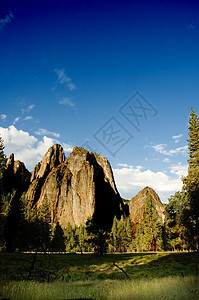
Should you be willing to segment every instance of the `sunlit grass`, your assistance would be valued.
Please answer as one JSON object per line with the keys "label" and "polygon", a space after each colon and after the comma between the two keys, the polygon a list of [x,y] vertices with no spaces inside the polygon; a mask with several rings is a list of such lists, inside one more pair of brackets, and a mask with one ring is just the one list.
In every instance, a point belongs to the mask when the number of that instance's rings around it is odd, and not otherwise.
{"label": "sunlit grass", "polygon": [[149,280],[141,280],[129,282],[121,282],[120,285],[110,292],[110,296],[109,299],[119,300],[134,299],[143,299],[148,300],[153,299],[163,299],[167,300],[173,299],[177,299],[181,300],[186,299],[186,300],[193,299],[199,299],[199,282],[198,278],[194,277],[189,277],[185,278],[179,277],[170,277],[166,278]]}
{"label": "sunlit grass", "polygon": [[170,277],[166,278],[149,280],[145,279],[133,281],[114,281],[110,280],[100,281],[81,281],[68,283],[60,282],[54,282],[49,284],[45,283],[31,282],[19,282],[1,283],[0,288],[1,288],[1,292],[0,296],[11,300],[20,299],[28,300],[57,299],[110,299],[114,300],[137,299],[143,299],[148,300],[153,299],[173,299],[180,300],[199,299],[199,279],[196,277],[189,277],[185,278],[177,277]]}

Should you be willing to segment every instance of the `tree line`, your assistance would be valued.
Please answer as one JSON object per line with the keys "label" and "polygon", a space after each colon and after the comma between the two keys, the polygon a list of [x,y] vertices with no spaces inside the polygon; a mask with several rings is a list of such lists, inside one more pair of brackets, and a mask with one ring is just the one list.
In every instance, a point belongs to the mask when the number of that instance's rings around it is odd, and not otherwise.
{"label": "tree line", "polygon": [[0,136],[0,191],[1,195],[0,202],[0,246],[1,250],[14,251],[35,251],[82,252],[95,252],[101,255],[106,252],[149,251],[176,250],[190,250],[199,251],[199,119],[192,108],[189,120],[189,137],[188,141],[189,155],[189,166],[187,176],[183,178],[183,185],[182,190],[176,193],[168,199],[168,203],[165,207],[165,221],[161,220],[152,204],[152,199],[148,192],[143,211],[137,214],[136,221],[133,222],[129,216],[124,216],[119,220],[115,217],[111,228],[105,229],[97,225],[94,219],[89,219],[84,226],[76,227],[68,223],[66,227],[62,228],[59,223],[51,225],[50,218],[50,214],[47,196],[46,196],[42,206],[35,210],[28,205],[25,195],[25,193],[17,199],[17,190],[15,189],[6,194],[3,188],[2,179],[6,161],[3,142]]}

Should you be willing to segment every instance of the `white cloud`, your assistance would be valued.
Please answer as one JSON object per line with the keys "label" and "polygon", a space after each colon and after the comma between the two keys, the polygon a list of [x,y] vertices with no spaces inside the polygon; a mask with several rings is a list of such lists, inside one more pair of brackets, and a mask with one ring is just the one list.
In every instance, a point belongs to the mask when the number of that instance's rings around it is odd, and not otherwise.
{"label": "white cloud", "polygon": [[171,166],[170,168],[171,172],[170,170],[171,173],[176,175],[180,177],[185,176],[187,175],[188,169],[188,165],[182,165],[180,162],[179,164]]}
{"label": "white cloud", "polygon": [[183,135],[184,134],[178,134],[180,135],[172,136],[172,138],[173,138],[175,143],[178,143]]}
{"label": "white cloud", "polygon": [[14,19],[14,16],[11,10],[9,13],[9,14],[6,15],[4,19],[2,19],[4,18],[0,19],[0,31],[5,29],[7,25],[7,24],[11,23],[12,19]]}
{"label": "white cloud", "polygon": [[20,119],[20,117],[16,117],[14,120],[13,125],[15,125]]}
{"label": "white cloud", "polygon": [[68,153],[72,152],[73,148],[74,147],[69,144],[63,143],[63,146],[64,152]]}
{"label": "white cloud", "polygon": [[[23,161],[28,169],[32,171],[35,165],[42,159],[44,155],[51,146],[56,143],[60,143],[56,139],[45,136],[40,140],[26,132],[22,130],[18,130],[15,126],[11,125],[10,127],[6,128],[0,127],[0,134],[3,138],[5,147],[5,153],[8,158],[11,153],[15,153],[15,160],[19,160]],[[63,147],[66,153],[72,151],[72,146],[67,144],[63,144]]]}
{"label": "white cloud", "polygon": [[60,103],[58,104],[65,105],[72,107],[75,107],[75,103],[70,99],[72,98],[66,97],[62,99],[58,102]]}
{"label": "white cloud", "polygon": [[26,121],[29,120],[33,120],[33,117],[31,116],[27,116],[23,119]]}
{"label": "white cloud", "polygon": [[38,129],[35,133],[38,135],[42,136],[49,135],[56,137],[54,138],[59,138],[60,136],[60,134],[58,133],[52,132],[45,129]]}
{"label": "white cloud", "polygon": [[156,150],[155,151],[168,156],[172,156],[178,154],[186,154],[187,152],[188,146],[179,147],[175,149],[168,150],[164,149],[168,146],[165,144],[158,144],[154,146],[151,147]]}
{"label": "white cloud", "polygon": [[8,115],[2,114],[1,113],[0,118],[3,122],[4,121],[6,120],[7,116]]}
{"label": "white cloud", "polygon": [[142,166],[127,166],[120,168],[123,164],[119,164],[118,167],[113,169],[114,176],[118,189],[122,196],[128,198],[132,198],[140,190],[147,186],[151,187],[160,195],[161,195],[163,200],[166,201],[169,195],[172,194],[181,189],[182,185],[181,176],[186,174],[186,166],[176,165],[178,166],[172,166],[170,170],[169,174],[165,174],[165,172],[155,172],[148,169],[145,170]]}
{"label": "white cloud", "polygon": [[54,91],[57,87],[58,82],[60,84],[65,84],[68,88],[71,91],[75,89],[76,89],[76,87],[74,83],[72,83],[72,81],[70,77],[69,77],[65,74],[65,70],[64,68],[60,69],[55,68],[57,69],[54,70],[58,77],[55,87],[53,89]]}
{"label": "white cloud", "polygon": [[119,163],[118,166],[123,167],[128,167],[128,164],[123,163]]}
{"label": "white cloud", "polygon": [[32,148],[37,141],[37,139],[33,136],[29,135],[29,133],[21,130],[16,129],[15,126],[11,125],[10,127],[6,128],[0,127],[0,133],[2,136],[6,147],[5,149],[6,155],[10,155],[14,150],[19,151],[23,148]]}

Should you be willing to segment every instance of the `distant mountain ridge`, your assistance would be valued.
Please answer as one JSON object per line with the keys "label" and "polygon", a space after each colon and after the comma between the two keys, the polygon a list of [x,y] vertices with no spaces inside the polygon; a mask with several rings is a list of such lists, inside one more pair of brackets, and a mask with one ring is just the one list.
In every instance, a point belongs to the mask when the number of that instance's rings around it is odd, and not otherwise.
{"label": "distant mountain ridge", "polygon": [[142,214],[146,199],[146,195],[149,194],[152,200],[152,204],[161,220],[164,221],[164,206],[161,202],[158,195],[153,189],[146,187],[128,202],[122,200],[115,183],[113,173],[109,162],[104,156],[91,152],[76,146],[66,160],[62,145],[54,144],[47,152],[41,162],[37,163],[31,175],[22,163],[14,161],[13,153],[8,160],[5,173],[5,185],[9,191],[9,186],[18,189],[21,181],[21,189],[23,189],[29,205],[36,210],[47,202],[49,208],[52,224],[59,223],[62,227],[66,227],[67,223],[79,226],[85,224],[88,218],[93,218],[98,225],[106,228],[111,226],[115,215],[119,220],[122,216],[130,216],[133,222],[135,222],[137,213]]}

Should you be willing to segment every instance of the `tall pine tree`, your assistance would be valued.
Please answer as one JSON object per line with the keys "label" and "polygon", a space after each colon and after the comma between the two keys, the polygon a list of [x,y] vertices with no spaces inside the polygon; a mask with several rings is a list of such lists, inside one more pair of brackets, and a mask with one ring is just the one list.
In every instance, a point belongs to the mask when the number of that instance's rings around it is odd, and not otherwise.
{"label": "tall pine tree", "polygon": [[3,192],[3,174],[5,166],[6,158],[5,160],[4,147],[3,140],[1,136],[0,137],[0,247],[3,247],[5,242],[4,237],[5,219],[4,213],[3,210],[3,199],[4,201]]}
{"label": "tall pine tree", "polygon": [[186,238],[190,244],[195,250],[199,251],[199,119],[192,108],[189,120],[189,137],[188,141],[189,153],[189,161],[188,159],[189,165],[188,174],[183,180],[184,185],[183,188],[186,193],[186,199],[184,203],[184,210],[183,208],[184,216],[183,223],[187,230],[185,239]]}
{"label": "tall pine tree", "polygon": [[162,250],[163,248],[162,227],[162,222],[161,222],[155,209],[153,206],[151,196],[147,193],[145,206],[144,207],[144,212],[143,217],[142,219],[139,213],[137,216],[136,228],[135,237],[135,242],[136,250],[139,251],[153,251]]}

